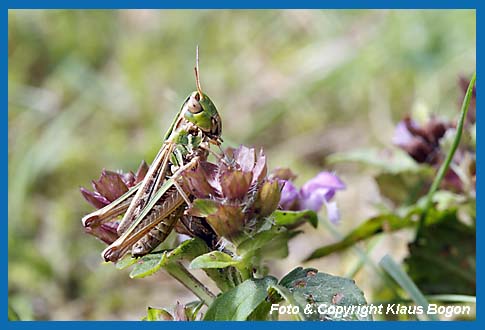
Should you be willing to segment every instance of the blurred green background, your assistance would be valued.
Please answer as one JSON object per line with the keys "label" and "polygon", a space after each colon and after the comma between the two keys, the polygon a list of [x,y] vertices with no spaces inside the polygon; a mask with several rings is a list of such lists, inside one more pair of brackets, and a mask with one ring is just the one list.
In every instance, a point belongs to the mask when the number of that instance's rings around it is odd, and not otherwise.
{"label": "blurred green background", "polygon": [[[9,227],[9,301],[23,319],[137,319],[143,316],[146,306],[162,307],[193,299],[183,287],[160,272],[148,279],[130,280],[127,273],[101,262],[102,243],[84,233],[79,218],[92,210],[79,193],[79,186],[90,187],[90,180],[98,177],[103,168],[135,170],[141,159],[151,162],[161,144],[161,138],[184,99],[195,87],[193,70],[196,44],[200,46],[201,86],[217,105],[223,119],[223,134],[227,147],[242,144],[264,147],[271,167],[291,167],[299,176],[298,185],[323,169],[336,170],[349,188],[337,197],[343,218],[337,229],[343,234],[376,212],[374,205],[381,200],[371,176],[352,166],[330,167],[324,157],[334,152],[369,146],[389,147],[395,123],[414,108],[423,105],[442,116],[457,117],[461,94],[457,82],[459,75],[470,75],[475,69],[475,11],[388,11],[227,10],[33,11],[15,10],[9,12]],[[271,265],[273,274],[280,276],[301,262],[314,248],[337,239],[323,227],[315,231],[305,227],[306,232],[291,243],[289,258]],[[305,264],[333,274],[344,275],[356,260],[355,254],[346,252]],[[385,238],[371,256],[375,261],[387,252],[399,259],[406,247],[406,233],[395,233]],[[364,268],[355,279],[364,290],[368,301],[372,302],[374,291],[380,284],[370,269]]]}

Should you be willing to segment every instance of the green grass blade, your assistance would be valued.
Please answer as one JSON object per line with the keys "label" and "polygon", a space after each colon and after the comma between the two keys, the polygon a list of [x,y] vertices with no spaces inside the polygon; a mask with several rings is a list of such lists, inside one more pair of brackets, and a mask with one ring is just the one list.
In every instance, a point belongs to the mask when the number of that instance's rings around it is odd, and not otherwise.
{"label": "green grass blade", "polygon": [[[428,308],[428,302],[425,297],[419,289],[411,279],[393,259],[389,255],[385,255],[378,264],[409,294],[409,296],[418,306],[422,306],[425,312]],[[428,315],[427,313],[428,318],[435,321],[440,320],[434,315]]]}

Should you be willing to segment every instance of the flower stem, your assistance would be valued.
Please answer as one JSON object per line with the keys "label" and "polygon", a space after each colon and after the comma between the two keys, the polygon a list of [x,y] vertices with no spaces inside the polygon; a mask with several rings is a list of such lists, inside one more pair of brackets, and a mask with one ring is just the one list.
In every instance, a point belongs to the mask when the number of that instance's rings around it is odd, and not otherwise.
{"label": "flower stem", "polygon": [[177,280],[198,297],[202,301],[208,306],[212,303],[216,296],[211,292],[180,263],[178,262],[174,262],[169,264],[164,267],[167,272],[173,277]]}
{"label": "flower stem", "polygon": [[428,212],[432,204],[433,197],[449,168],[455,153],[459,145],[461,139],[463,128],[466,118],[472,94],[476,79],[476,73],[474,73],[471,79],[462,104],[460,116],[457,124],[455,137],[452,144],[451,148],[448,153],[445,160],[440,167],[436,176],[426,196],[424,207],[417,228],[415,241],[417,241],[423,230],[427,215]]}

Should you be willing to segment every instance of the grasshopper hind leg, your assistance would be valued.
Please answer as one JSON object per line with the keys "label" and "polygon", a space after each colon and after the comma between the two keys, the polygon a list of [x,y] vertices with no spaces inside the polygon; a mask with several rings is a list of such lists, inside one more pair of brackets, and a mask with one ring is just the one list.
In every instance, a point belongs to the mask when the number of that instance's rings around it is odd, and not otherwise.
{"label": "grasshopper hind leg", "polygon": [[185,207],[179,207],[178,209],[163,220],[156,226],[147,234],[134,244],[132,248],[132,257],[138,257],[143,256],[147,254],[152,251],[166,239],[171,232],[174,226],[178,219],[182,216]]}

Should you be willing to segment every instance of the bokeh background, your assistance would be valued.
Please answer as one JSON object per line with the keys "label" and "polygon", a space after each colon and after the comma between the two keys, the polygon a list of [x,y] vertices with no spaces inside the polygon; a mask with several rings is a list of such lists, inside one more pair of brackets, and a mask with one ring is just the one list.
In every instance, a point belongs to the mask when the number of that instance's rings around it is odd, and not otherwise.
{"label": "bokeh background", "polygon": [[[23,319],[138,319],[144,315],[146,306],[162,307],[193,299],[183,287],[160,272],[148,279],[129,280],[128,270],[118,271],[111,265],[102,263],[99,253],[105,245],[84,233],[79,219],[92,209],[79,194],[79,186],[90,187],[90,180],[98,177],[103,168],[134,170],[143,158],[150,163],[161,144],[161,138],[184,99],[195,87],[193,71],[196,44],[200,46],[201,85],[218,107],[223,119],[223,133],[226,147],[242,144],[264,147],[271,167],[290,167],[298,174],[297,185],[324,169],[335,170],[347,184],[347,190],[337,196],[342,215],[341,224],[333,229],[343,234],[374,213],[380,198],[371,175],[353,166],[331,166],[325,162],[326,155],[359,147],[389,147],[395,123],[415,107],[424,105],[441,116],[456,117],[462,95],[456,84],[460,75],[469,76],[475,69],[475,12],[468,10],[385,11],[227,10],[33,11],[15,10],[9,12],[9,211],[9,302]],[[306,232],[291,242],[289,259],[271,264],[272,274],[280,276],[296,266],[318,246],[335,241],[338,235],[324,226],[316,230],[304,227]],[[336,275],[346,275],[359,259],[352,250],[305,264]],[[377,261],[386,252],[399,259],[405,250],[407,233],[393,233],[381,241],[370,257]],[[364,267],[354,277],[370,302],[381,284],[371,267]]]}

